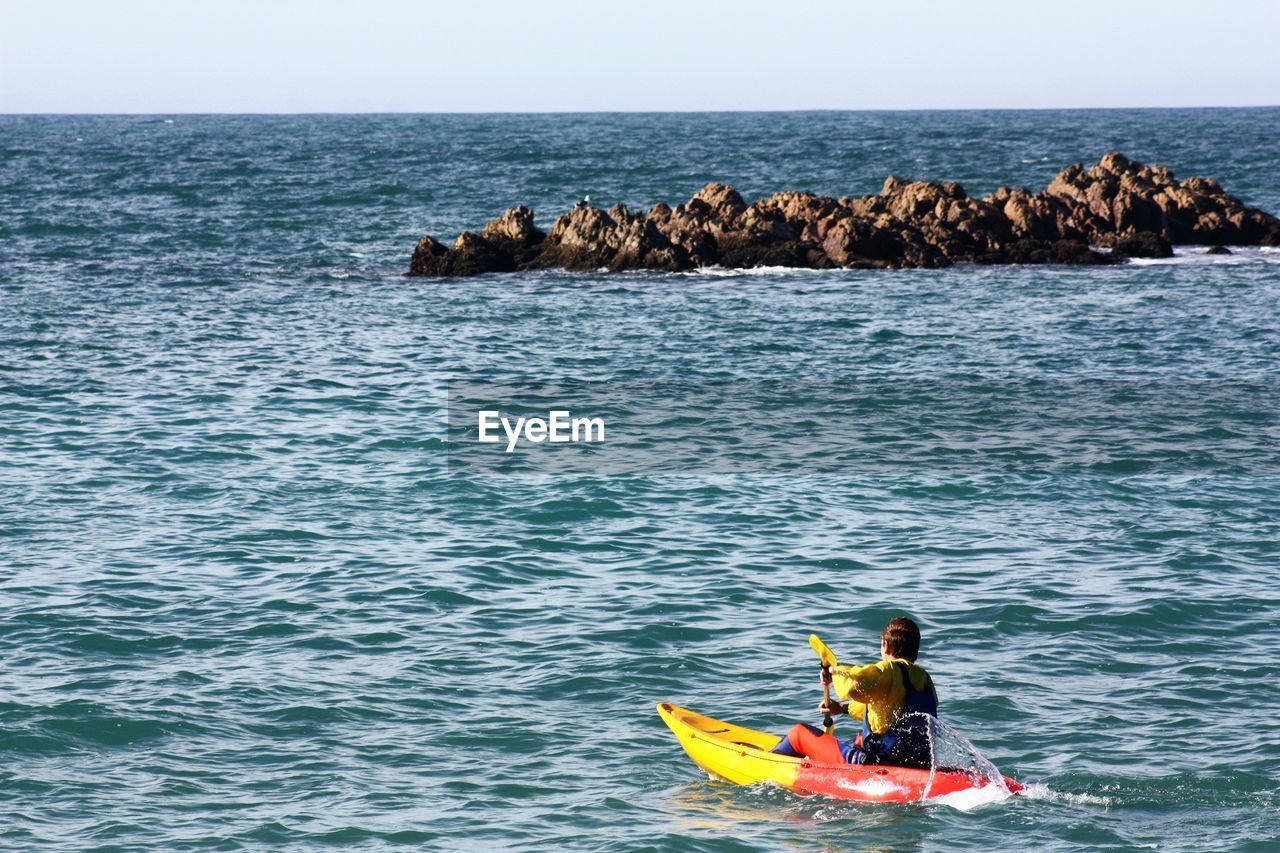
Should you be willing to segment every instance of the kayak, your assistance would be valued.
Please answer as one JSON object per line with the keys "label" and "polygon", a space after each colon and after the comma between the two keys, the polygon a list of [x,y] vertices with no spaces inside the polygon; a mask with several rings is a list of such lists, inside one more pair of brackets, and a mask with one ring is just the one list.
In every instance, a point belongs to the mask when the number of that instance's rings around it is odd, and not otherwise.
{"label": "kayak", "polygon": [[[668,703],[657,705],[659,716],[671,730],[694,763],[713,776],[741,785],[770,782],[801,795],[821,795],[850,800],[873,802],[909,803],[995,785],[994,781],[960,770],[928,770],[880,765],[829,764],[770,752],[780,741],[780,737],[716,720]],[[1009,792],[1017,793],[1022,786],[1008,777],[1001,777]]]}

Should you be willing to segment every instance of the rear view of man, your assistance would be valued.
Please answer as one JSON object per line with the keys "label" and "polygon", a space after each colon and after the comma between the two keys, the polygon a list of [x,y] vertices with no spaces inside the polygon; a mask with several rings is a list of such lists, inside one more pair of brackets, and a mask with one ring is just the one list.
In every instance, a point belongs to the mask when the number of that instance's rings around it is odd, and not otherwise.
{"label": "rear view of man", "polygon": [[888,623],[881,635],[881,661],[861,667],[836,666],[822,674],[823,684],[832,684],[838,697],[851,700],[847,705],[835,700],[822,702],[819,710],[826,715],[847,714],[862,722],[862,731],[854,741],[842,741],[809,724],[796,724],[772,751],[781,754],[809,758],[826,763],[876,764],[929,768],[931,760],[927,717],[937,717],[937,695],[929,674],[916,663],[921,639],[918,624],[906,617],[896,617]]}

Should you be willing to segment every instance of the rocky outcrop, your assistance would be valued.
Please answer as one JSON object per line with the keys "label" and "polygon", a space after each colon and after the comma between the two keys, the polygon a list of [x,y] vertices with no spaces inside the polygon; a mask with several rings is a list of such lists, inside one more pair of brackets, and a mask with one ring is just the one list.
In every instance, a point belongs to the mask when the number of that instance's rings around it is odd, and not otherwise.
{"label": "rocky outcrop", "polygon": [[785,192],[748,204],[732,186],[712,182],[676,208],[660,202],[645,213],[633,213],[620,203],[606,211],[584,205],[558,218],[546,234],[535,226],[533,210],[519,205],[486,224],[479,233],[463,232],[451,249],[427,235],[413,253],[409,275],[460,276],[531,269],[678,271],[717,265],[727,267],[787,266],[807,268],[936,268],[958,263],[996,264],[1007,263],[1106,264],[1138,257],[1168,257],[1175,243],[1280,246],[1280,220],[1225,193],[1215,180],[1199,178],[1178,181],[1166,167],[1142,165],[1114,152],[1090,168],[1074,164],[1057,175],[1044,193],[1003,187],[982,199],[971,198],[959,183],[910,181],[891,176],[877,195],[835,199],[802,192]]}
{"label": "rocky outcrop", "polygon": [[1128,160],[1123,154],[1111,153],[1090,169],[1075,164],[1058,175],[1050,185],[1045,195],[1061,200],[1073,210],[1075,221],[1095,245],[1111,245],[1122,238],[1141,233],[1156,233],[1172,243],[1231,245],[1280,245],[1280,222],[1273,216],[1246,206],[1238,199],[1225,193],[1215,180],[1195,177],[1180,181],[1164,166],[1148,166]]}

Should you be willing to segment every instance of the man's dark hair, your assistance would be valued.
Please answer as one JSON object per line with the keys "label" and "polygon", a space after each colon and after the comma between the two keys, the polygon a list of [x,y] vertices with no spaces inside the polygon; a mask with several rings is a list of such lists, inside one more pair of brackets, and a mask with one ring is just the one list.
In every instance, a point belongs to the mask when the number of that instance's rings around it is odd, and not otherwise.
{"label": "man's dark hair", "polygon": [[882,632],[882,641],[890,655],[896,658],[902,658],[914,662],[918,656],[921,637],[918,625],[908,617],[900,616],[892,619]]}

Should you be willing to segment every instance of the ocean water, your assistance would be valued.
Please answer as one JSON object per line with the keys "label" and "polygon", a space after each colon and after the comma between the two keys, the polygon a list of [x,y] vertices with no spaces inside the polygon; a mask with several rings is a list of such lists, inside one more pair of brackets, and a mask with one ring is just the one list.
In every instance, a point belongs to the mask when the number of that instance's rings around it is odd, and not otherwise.
{"label": "ocean water", "polygon": [[[522,202],[546,225],[585,192],[601,205],[684,200],[710,179],[735,183],[749,199],[791,187],[838,195],[875,192],[887,174],[960,181],[976,196],[1004,184],[1042,189],[1060,168],[1113,150],[1218,180],[1249,203],[1280,212],[1280,109],[1153,111],[496,116],[0,117],[0,845],[7,849],[302,848],[769,850],[1024,848],[1274,849],[1280,842],[1280,491],[1272,384],[1280,351],[1280,253],[1257,250],[1097,269],[1006,267],[893,272],[713,271],[684,275],[530,274],[441,282],[402,277],[421,233],[448,238]],[[879,463],[768,467],[769,445],[743,448],[735,470],[555,471],[530,477],[450,468],[445,413],[450,385],[491,381],[736,388],[744,410],[786,404],[775,446],[799,445],[836,414],[812,389],[867,382],[928,391],[927,410],[948,421],[947,440],[987,440],[1001,413],[973,389],[1048,388],[1059,404],[1053,448],[1068,464],[1046,465],[1042,436],[952,465],[928,417],[903,420]],[[920,621],[944,717],[1028,793],[999,803],[867,806],[711,781],[690,763],[653,711],[660,700],[773,732],[814,716],[820,694],[806,634],[817,630],[845,660],[874,659],[883,621],[905,611]],[[1079,390],[1093,386],[1154,394],[1164,451],[1156,463],[1124,443],[1152,425]],[[651,402],[699,441],[699,411],[676,392]],[[1098,459],[1091,430],[1101,415],[1119,439]]]}

